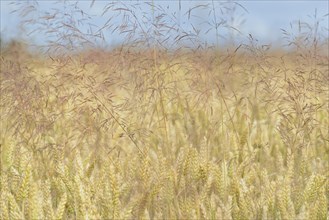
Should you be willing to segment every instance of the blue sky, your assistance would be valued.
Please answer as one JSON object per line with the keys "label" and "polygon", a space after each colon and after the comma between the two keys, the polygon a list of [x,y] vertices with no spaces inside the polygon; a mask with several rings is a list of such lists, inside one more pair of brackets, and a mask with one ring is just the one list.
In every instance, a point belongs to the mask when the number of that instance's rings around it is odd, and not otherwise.
{"label": "blue sky", "polygon": [[[234,13],[235,20],[229,23],[241,32],[239,35],[234,29],[231,33],[239,40],[239,36],[245,37],[250,34],[254,37],[258,39],[263,43],[278,43],[282,40],[281,28],[290,31],[290,23],[295,23],[299,20],[313,22],[310,16],[313,16],[317,9],[317,16],[321,21],[321,30],[325,36],[328,32],[328,17],[322,17],[328,13],[329,7],[328,1],[270,1],[256,0],[258,1],[236,1],[241,4],[247,11],[239,7]],[[31,30],[22,31],[19,27],[19,23],[23,19],[16,14],[10,12],[16,9],[16,6],[9,3],[12,1],[7,1],[1,0],[1,30],[2,36],[6,39],[19,36],[28,39],[26,32],[30,32]],[[205,22],[213,20],[213,16],[208,14],[209,8],[205,11],[198,9],[194,10],[195,15],[200,17],[191,20],[187,22],[187,14],[182,13],[197,5],[209,3],[211,5],[212,1],[181,1],[181,17],[185,17],[180,20],[182,27],[186,30],[191,30],[191,21],[195,27],[200,29],[204,32],[206,28]],[[92,8],[90,8],[91,0],[79,1],[79,7],[90,14],[95,15],[90,22],[99,26],[106,22],[108,13],[102,17],[100,16],[106,5],[111,1],[96,0]],[[178,14],[178,1],[173,0],[171,1],[154,1],[169,12]],[[120,43],[120,36],[112,33],[106,33],[105,38],[109,44],[113,44]],[[48,11],[53,7],[58,7],[58,4],[54,6],[54,1],[40,1],[39,8],[44,11]],[[216,41],[216,35],[213,30],[201,36],[205,41],[212,42]],[[29,35],[36,43],[41,42],[47,39],[46,35],[42,34]],[[148,13],[151,17],[152,13],[151,7],[142,7],[136,16],[142,16],[142,13]],[[229,20],[231,19],[229,16],[218,13],[217,19],[222,16]],[[220,5],[220,1],[214,1],[218,6],[218,12]],[[224,29],[220,29],[219,33],[224,33]],[[240,24],[242,20],[246,20],[244,24]],[[121,20],[113,21],[120,23],[122,19]],[[127,1],[121,1],[124,3],[130,3]]]}

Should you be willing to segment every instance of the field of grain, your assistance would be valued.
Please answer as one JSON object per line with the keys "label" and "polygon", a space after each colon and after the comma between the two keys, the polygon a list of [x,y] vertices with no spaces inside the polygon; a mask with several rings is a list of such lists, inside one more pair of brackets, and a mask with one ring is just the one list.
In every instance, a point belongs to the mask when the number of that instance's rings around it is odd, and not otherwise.
{"label": "field of grain", "polygon": [[166,50],[156,47],[141,50],[124,48],[108,51],[93,49],[61,56],[42,56],[27,51],[25,47],[18,43],[8,44],[1,52],[0,125],[1,180],[0,219],[329,219],[329,89],[328,54],[324,45],[314,43],[288,51],[269,51],[258,45],[242,45],[222,50]]}

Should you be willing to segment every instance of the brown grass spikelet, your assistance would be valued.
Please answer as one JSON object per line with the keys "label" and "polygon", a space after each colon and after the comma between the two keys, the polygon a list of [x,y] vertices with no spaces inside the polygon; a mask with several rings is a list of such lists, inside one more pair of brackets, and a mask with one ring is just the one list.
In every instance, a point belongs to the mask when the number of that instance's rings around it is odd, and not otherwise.
{"label": "brown grass spikelet", "polygon": [[41,193],[36,182],[31,180],[29,189],[28,202],[28,209],[27,211],[28,213],[26,218],[30,219],[34,219],[43,218],[42,202],[42,198]]}
{"label": "brown grass spikelet", "polygon": [[112,205],[112,218],[114,219],[119,218],[119,209],[120,211],[119,202],[119,195],[120,197],[119,190],[119,186],[117,178],[115,173],[113,173],[114,169],[112,169],[113,171],[109,173],[109,180],[111,185]]}
{"label": "brown grass spikelet", "polygon": [[67,201],[67,197],[66,193],[64,193],[61,198],[58,204],[55,216],[56,216],[56,219],[63,219],[64,214],[65,212],[65,208]]}
{"label": "brown grass spikelet", "polygon": [[43,200],[44,202],[43,207],[44,217],[48,219],[54,218],[54,214],[53,209],[51,198],[51,186],[49,182],[50,181],[46,181],[42,184],[44,184],[43,191]]}
{"label": "brown grass spikelet", "polygon": [[232,219],[241,219],[240,210],[240,209],[238,205],[237,198],[234,198],[232,201],[232,208],[231,215]]}
{"label": "brown grass spikelet", "polygon": [[328,217],[328,208],[325,208],[329,206],[328,196],[327,198],[325,195],[323,187],[319,193],[319,196],[317,204],[317,218],[320,219],[327,219]]}
{"label": "brown grass spikelet", "polygon": [[304,198],[306,202],[312,202],[316,199],[319,192],[325,185],[326,179],[324,176],[318,175],[312,175],[310,179],[308,181],[306,187],[304,191]]}
{"label": "brown grass spikelet", "polygon": [[218,194],[221,200],[222,199],[223,201],[224,197],[225,187],[223,184],[224,184],[223,179],[223,175],[220,168],[216,166],[214,169],[214,183],[215,189]]}
{"label": "brown grass spikelet", "polygon": [[8,195],[10,191],[8,187],[8,182],[7,176],[5,173],[1,173],[0,185],[1,189],[0,194],[1,198],[2,198],[0,202],[0,207],[1,211],[0,214],[0,218],[5,219],[9,219],[9,208],[7,204],[9,199]]}
{"label": "brown grass spikelet", "polygon": [[9,216],[10,219],[21,219],[25,218],[22,216],[24,216],[19,206],[16,201],[14,196],[11,194],[9,194],[8,197]]}
{"label": "brown grass spikelet", "polygon": [[21,202],[26,199],[29,193],[30,185],[31,173],[31,169],[29,165],[23,175],[23,176],[19,190],[17,196],[19,202]]}

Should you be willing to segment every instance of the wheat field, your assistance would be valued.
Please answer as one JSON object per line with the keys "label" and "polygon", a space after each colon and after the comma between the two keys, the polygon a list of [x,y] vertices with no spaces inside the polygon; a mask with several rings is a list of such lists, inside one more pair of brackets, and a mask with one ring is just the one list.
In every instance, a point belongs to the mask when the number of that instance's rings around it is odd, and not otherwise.
{"label": "wheat field", "polygon": [[314,42],[290,51],[268,51],[261,46],[252,44],[220,50],[205,49],[191,50],[165,50],[158,47],[140,49],[123,47],[108,51],[100,49],[90,49],[73,54],[63,54],[59,56],[43,56],[28,51],[25,45],[15,42],[1,49],[1,80],[0,95],[1,126],[0,130],[1,174],[0,219],[324,219],[329,219],[329,88],[328,55],[325,51],[328,45]]}

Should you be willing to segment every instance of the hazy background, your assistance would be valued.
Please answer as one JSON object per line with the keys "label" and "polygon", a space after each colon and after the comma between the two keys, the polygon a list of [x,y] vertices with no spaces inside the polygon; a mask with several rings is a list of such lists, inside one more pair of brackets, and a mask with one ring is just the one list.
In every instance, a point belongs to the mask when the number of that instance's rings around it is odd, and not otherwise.
{"label": "hazy background", "polygon": [[[323,36],[328,36],[328,15],[329,2],[325,1],[236,1],[236,10],[222,15],[219,11],[221,7],[219,1],[215,1],[217,13],[217,20],[222,19],[227,20],[229,25],[240,32],[223,28],[219,28],[220,39],[218,44],[223,44],[232,43],[232,35],[237,42],[245,41],[250,34],[264,44],[282,45],[282,28],[293,33],[297,29],[291,28],[291,24],[296,24],[299,20],[311,23],[318,21],[321,23],[317,31],[322,32]],[[177,17],[183,30],[191,31],[192,28],[190,24],[193,23],[196,28],[202,30],[200,36],[205,42],[212,43],[216,43],[216,33],[214,28],[209,32],[205,33],[210,26],[205,24],[207,22],[211,23],[214,19],[214,15],[209,15],[208,11],[201,8],[196,8],[192,13],[196,16],[188,18],[188,10],[196,6],[209,3],[210,6],[213,1],[153,1],[158,5],[165,9],[167,13],[172,14]],[[33,25],[23,28],[19,25],[23,19],[16,13],[11,13],[19,7],[12,1],[5,1],[1,0],[1,37],[5,42],[13,38],[22,38],[28,41],[32,41],[37,44],[43,44],[50,37],[38,31],[36,31],[28,35],[33,29]],[[111,15],[111,11],[101,16],[105,8],[111,1],[98,1],[96,0],[91,8],[91,1],[79,1],[77,5],[83,11],[91,15],[88,22],[100,27],[104,24]],[[54,9],[59,10],[68,10],[62,8],[63,4],[53,1],[40,1],[38,4],[38,10],[45,12],[50,12]],[[104,38],[107,45],[113,45],[122,43],[123,39],[118,33],[110,31],[104,31]],[[152,16],[152,8],[142,4],[140,9],[136,11],[136,16],[142,19],[143,15]],[[110,21],[117,24],[122,23],[123,17],[117,16]],[[142,1],[122,1],[123,4],[137,3]],[[31,15],[35,18],[42,13],[38,11]],[[88,26],[80,26],[81,30],[87,30]],[[316,12],[318,19],[313,19]]]}

